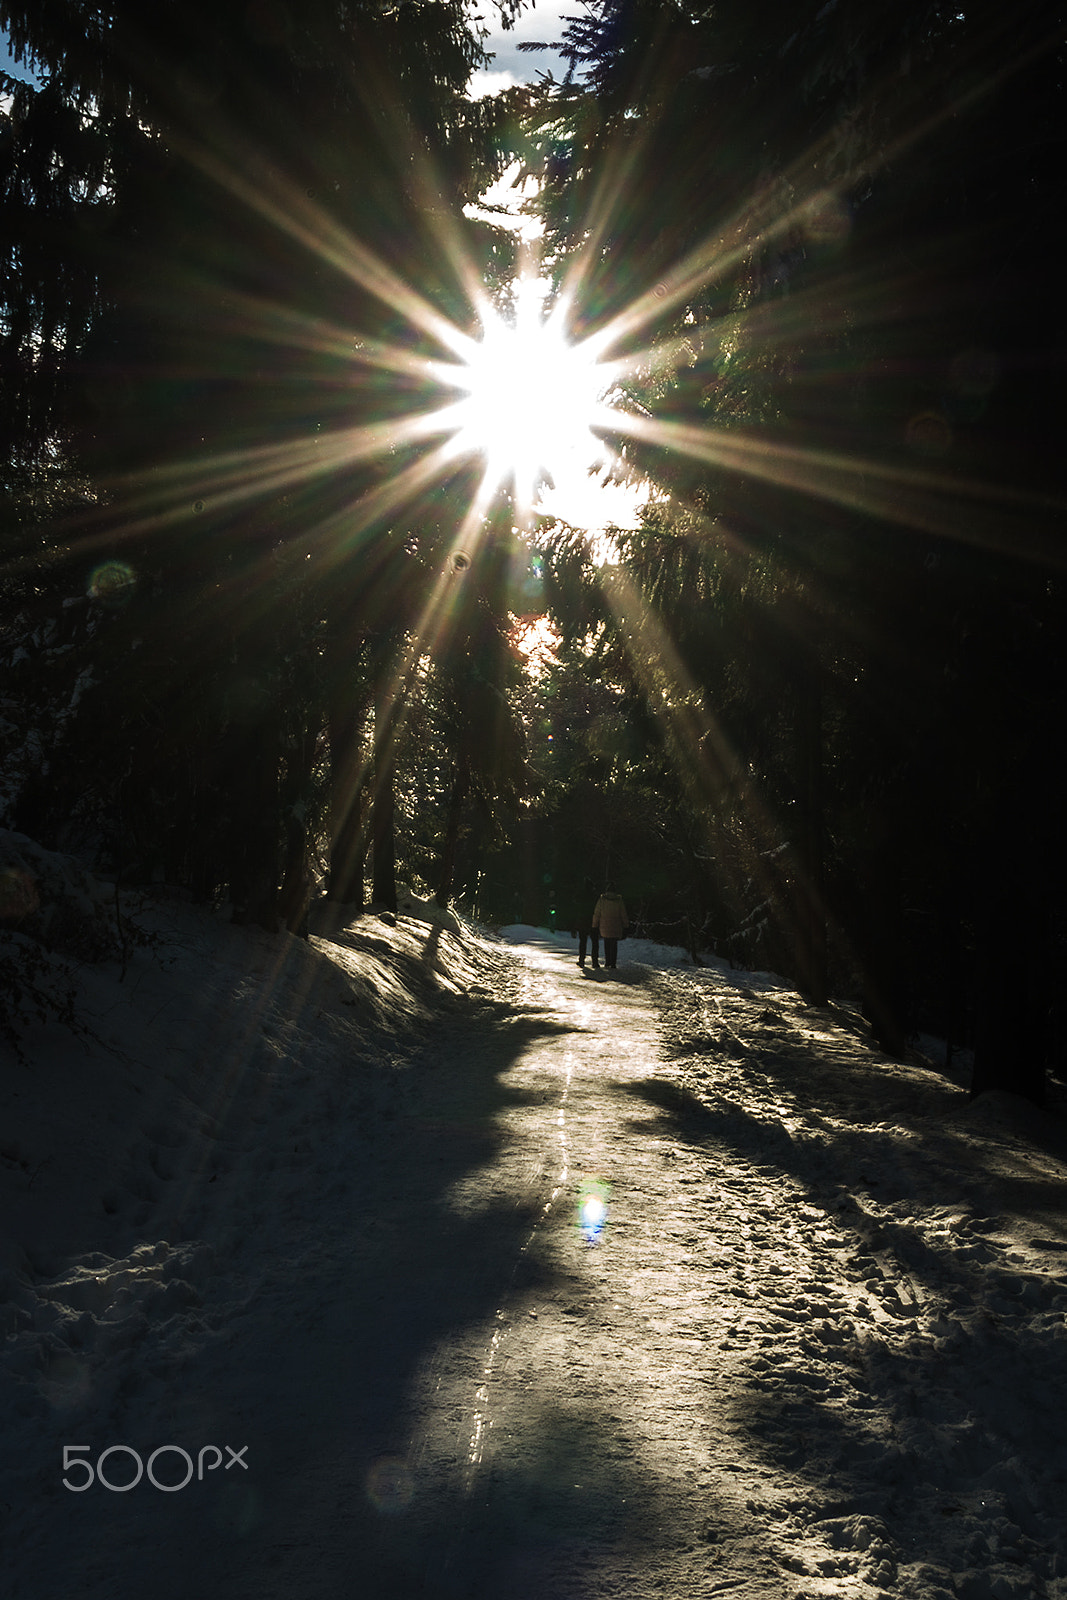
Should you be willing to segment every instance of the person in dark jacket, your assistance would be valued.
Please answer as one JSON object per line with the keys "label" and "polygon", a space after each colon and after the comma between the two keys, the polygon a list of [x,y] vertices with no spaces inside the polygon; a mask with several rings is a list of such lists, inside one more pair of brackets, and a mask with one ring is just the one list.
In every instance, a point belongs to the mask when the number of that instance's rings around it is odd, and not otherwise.
{"label": "person in dark jacket", "polygon": [[[587,944],[591,944],[592,967],[599,970],[600,934],[596,927],[592,925],[590,913],[580,909],[576,914],[574,931],[579,941],[579,953],[578,964],[581,969],[585,967]],[[592,880],[587,877],[584,882],[583,897],[583,904],[587,905],[589,899],[595,891]]]}
{"label": "person in dark jacket", "polygon": [[617,967],[617,948],[619,938],[624,936],[630,922],[621,895],[616,892],[610,881],[596,903],[592,918],[592,927],[599,932],[604,944],[604,964],[606,969],[613,970]]}

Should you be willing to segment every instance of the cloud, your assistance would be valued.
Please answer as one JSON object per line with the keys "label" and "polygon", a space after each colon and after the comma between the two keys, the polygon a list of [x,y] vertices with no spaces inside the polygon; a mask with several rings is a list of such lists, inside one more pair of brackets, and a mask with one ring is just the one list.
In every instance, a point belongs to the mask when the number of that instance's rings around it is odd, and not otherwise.
{"label": "cloud", "polygon": [[524,53],[517,49],[518,44],[529,42],[553,42],[561,36],[564,26],[563,17],[575,13],[575,0],[543,0],[540,4],[533,5],[523,11],[510,29],[506,30],[499,26],[492,28],[484,41],[484,48],[494,57],[487,74],[475,74],[475,78],[500,74],[510,74],[511,83],[532,83],[549,71],[557,78],[564,76],[567,64],[553,51]]}
{"label": "cloud", "polygon": [[473,73],[467,90],[468,98],[475,100],[499,93],[527,79],[519,80],[511,70],[478,70]]}

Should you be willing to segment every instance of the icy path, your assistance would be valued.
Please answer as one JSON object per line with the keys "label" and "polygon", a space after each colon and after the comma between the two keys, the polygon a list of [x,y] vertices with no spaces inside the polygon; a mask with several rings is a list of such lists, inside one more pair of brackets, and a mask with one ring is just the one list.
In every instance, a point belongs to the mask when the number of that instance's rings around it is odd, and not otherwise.
{"label": "icy path", "polygon": [[[873,1167],[871,1130],[842,1103],[811,1111],[811,1081],[790,1091],[790,1075],[839,1057],[860,1068],[856,1101],[871,1095],[879,1064],[849,1036],[781,991],[776,1002],[706,973],[702,982],[622,968],[618,979],[585,980],[565,959],[527,952],[525,1004],[562,1027],[518,1056],[506,1079],[517,1097],[493,1174],[495,1190],[534,1218],[506,1291],[478,1336],[434,1353],[418,1391],[415,1457],[449,1471],[466,1452],[466,1494],[447,1561],[467,1575],[486,1570],[469,1592],[502,1597],[645,1597],[649,1595],[966,1595],[966,1600],[1066,1593],[1061,1500],[1067,1452],[1042,1411],[1065,1394],[1062,1169],[1050,1162],[1048,1191],[1030,1197],[1041,1231],[1028,1258],[990,1242],[999,1219],[969,1205],[949,1164],[950,1206],[937,1206],[937,1142],[925,1158],[909,1155],[909,1129]],[[684,1070],[700,1095],[661,1062],[661,1021],[649,1003],[648,981],[661,985],[705,1055]],[[609,1184],[609,1220],[602,1241],[589,1247],[575,1223],[583,1182]],[[459,1211],[486,1206],[485,1174],[473,1171],[452,1198]],[[855,1173],[902,1203],[857,1202],[850,1185]],[[958,1094],[918,1073],[926,1097],[958,1104]],[[907,1068],[888,1073],[890,1097],[907,1105]]]}
{"label": "icy path", "polygon": [[[192,1600],[624,1600],[846,1596],[861,1600],[1066,1600],[1067,1342],[1062,1154],[1002,1131],[937,1074],[880,1062],[842,1026],[774,986],[718,973],[657,972],[631,964],[595,979],[549,941],[494,957],[497,988],[447,1013],[407,1069],[392,1118],[356,1138],[366,1107],[329,1083],[292,1067],[308,1041],[294,1005],[256,1030],[289,1051],[274,1082],[248,1074],[196,1162],[156,1145],[154,1204],[130,1213],[140,1233],[191,1242],[142,1246],[124,1262],[89,1257],[63,1282],[41,1282],[31,1329],[12,1338],[14,1372],[36,1372],[13,1435],[27,1479],[5,1481],[14,1534],[5,1571],[11,1600]],[[220,1465],[182,1491],[65,1492],[58,1484],[60,1441],[104,1447],[247,1447],[246,1465]],[[582,1193],[607,1193],[607,1225],[591,1245],[576,1221]]]}
{"label": "icy path", "polygon": [[[456,1592],[528,1600],[545,1596],[701,1596],[743,1586],[749,1595],[789,1593],[747,1507],[760,1469],[735,1461],[721,1410],[732,1401],[716,1348],[732,1317],[722,1318],[717,1282],[707,1272],[717,1198],[705,1185],[706,1161],[678,1145],[655,1109],[628,1091],[656,1070],[659,1024],[646,990],[625,976],[596,981],[554,955],[528,951],[520,1009],[538,1023],[538,1036],[516,1059],[501,1083],[513,1102],[503,1116],[507,1135],[490,1171],[474,1169],[448,1198],[458,1214],[473,1217],[503,1200],[527,1222],[490,1317],[430,1355],[415,1391],[410,1456],[416,1481],[440,1478],[431,1499],[446,1493],[458,1465],[464,1490],[444,1565]],[[609,1209],[603,1236],[591,1245],[579,1224],[580,1197],[606,1189]],[[752,1243],[746,1217],[738,1231],[733,1260],[747,1276]],[[776,1205],[770,1192],[756,1204]]]}
{"label": "icy path", "polygon": [[[1012,1175],[975,1142],[940,1135],[936,1122],[961,1096],[928,1073],[886,1068],[846,1032],[784,992],[758,994],[709,972],[698,978],[623,967],[616,979],[584,979],[564,957],[525,950],[524,1000],[533,1013],[561,1027],[520,1053],[503,1081],[516,1094],[490,1181],[532,1219],[504,1294],[471,1339],[435,1351],[418,1384],[412,1457],[441,1471],[440,1493],[465,1454],[464,1493],[445,1570],[485,1571],[468,1592],[490,1596],[624,1597],[900,1594],[998,1600],[1066,1593],[1062,1508],[1067,1456],[1059,1431],[1066,1380],[1063,1163],[1033,1155],[1024,1217],[990,1214],[983,1185],[1010,1190]],[[575,1223],[583,1182],[610,1185],[610,1213],[603,1240],[589,1247]],[[658,986],[669,1032],[699,1043],[700,1054],[665,1067],[648,985]],[[492,1201],[477,1169],[451,1195],[457,1210],[473,1215]],[[856,1073],[850,1106],[834,1067]],[[992,1166],[967,1195],[968,1164]],[[896,1120],[878,1121],[879,1095]]]}
{"label": "icy path", "polygon": [[[1032,1249],[1019,1253],[1014,1219],[991,1214],[981,1182],[968,1203],[958,1146],[938,1148],[937,1116],[961,1097],[929,1074],[892,1069],[879,1089],[879,1063],[844,1030],[810,1013],[786,991],[760,995],[708,972],[701,980],[629,967],[594,980],[549,945],[517,950],[522,975],[512,1023],[480,1044],[477,1030],[447,1044],[419,1105],[424,1130],[403,1129],[404,1168],[391,1223],[418,1261],[409,1313],[415,1354],[400,1408],[338,1494],[336,1460],[299,1512],[301,1560],[337,1540],[338,1523],[316,1524],[315,1505],[330,1490],[361,1554],[366,1596],[469,1596],[482,1600],[641,1600],[653,1596],[904,1595],[999,1600],[1066,1593],[1060,1511],[1066,1456],[1058,1430],[1065,1380],[1062,1165],[1027,1169]],[[589,1246],[576,1222],[584,1185],[608,1185],[609,1215],[601,1241]],[[667,1027],[698,1040],[702,1055],[663,1063],[664,1005]],[[842,1065],[856,1072],[853,1107],[832,1075]],[[417,1173],[431,1174],[433,1228]],[[991,1158],[969,1139],[961,1148],[970,1162]],[[907,1125],[908,1090],[924,1139]],[[448,1309],[436,1338],[431,1308]],[[291,1567],[286,1593],[305,1593]],[[895,1120],[878,1120],[880,1092]]]}

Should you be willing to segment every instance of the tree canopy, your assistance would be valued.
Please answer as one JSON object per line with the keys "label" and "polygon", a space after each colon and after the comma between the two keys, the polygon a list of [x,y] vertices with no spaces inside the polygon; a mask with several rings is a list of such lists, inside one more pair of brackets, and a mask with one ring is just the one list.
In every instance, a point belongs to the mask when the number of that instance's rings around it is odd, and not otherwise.
{"label": "tree canopy", "polygon": [[[385,783],[361,745],[368,708],[378,703],[377,765],[387,772],[384,708],[405,698],[394,679],[434,641],[409,638],[421,619],[459,603],[441,591],[457,516],[470,484],[461,464],[441,470],[417,424],[435,397],[423,371],[444,326],[471,322],[470,284],[492,268],[500,247],[461,211],[501,167],[496,111],[466,99],[466,82],[483,54],[462,4],[353,5],[323,2],[293,13],[284,4],[3,6],[0,15],[16,57],[34,65],[40,86],[9,82],[0,201],[6,245],[2,325],[5,436],[11,440],[5,495],[5,579],[11,636],[23,654],[28,712],[44,676],[57,718],[24,739],[16,819],[54,838],[83,826],[119,871],[160,874],[208,894],[225,885],[244,914],[273,917],[283,842],[299,879],[308,818],[324,815],[323,772],[342,820]],[[465,587],[489,603],[489,559]]]}
{"label": "tree canopy", "polygon": [[[785,972],[815,1004],[856,993],[882,1046],[898,1054],[921,1029],[977,1047],[976,1079],[1038,1094],[1060,1037],[1052,1001],[1063,953],[1062,550],[1062,301],[1056,280],[1063,135],[1064,17],[1046,4],[744,5],[587,0],[563,28],[567,77],[475,102],[465,92],[481,43],[461,0],[212,4],[0,0],[0,24],[38,81],[0,80],[0,429],[9,820],[94,855],[122,879],[161,879],[232,900],[237,915],[298,927],[312,878],[349,903],[396,901],[396,876],[497,919],[570,920],[584,878],[627,869],[630,907],[662,936]],[[534,557],[474,460],[441,447],[439,366],[487,290],[506,299],[521,248],[464,210],[515,157],[537,181],[541,262],[579,337],[596,336],[617,373],[602,434],[616,474],[646,488],[639,524],[601,541],[543,517]],[[555,633],[539,663],[517,647],[522,620],[545,616]]]}
{"label": "tree canopy", "polygon": [[[1035,1091],[1057,1048],[1051,997],[1062,952],[1062,736],[1054,708],[1062,693],[1062,399],[1048,335],[1058,320],[1053,240],[1063,138],[1063,18],[1045,6],[745,7],[591,0],[565,29],[566,82],[543,84],[527,156],[543,187],[549,251],[560,281],[629,365],[614,444],[624,468],[655,486],[640,529],[617,538],[618,566],[602,572],[567,532],[545,542],[566,640],[594,635],[657,758],[661,817],[687,816],[676,858],[690,919],[716,934],[721,951],[786,971],[816,1000],[858,983],[878,1039],[897,1053],[918,1027],[978,1044],[977,1079]],[[648,781],[648,753],[629,767],[634,788]]]}

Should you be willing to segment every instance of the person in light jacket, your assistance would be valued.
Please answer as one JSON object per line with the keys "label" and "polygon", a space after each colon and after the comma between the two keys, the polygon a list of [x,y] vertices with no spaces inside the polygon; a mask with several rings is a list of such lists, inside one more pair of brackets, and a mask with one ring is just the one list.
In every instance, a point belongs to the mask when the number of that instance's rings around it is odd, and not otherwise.
{"label": "person in light jacket", "polygon": [[597,902],[591,919],[593,929],[598,930],[603,943],[605,969],[614,970],[617,965],[617,947],[619,938],[625,935],[630,923],[622,897],[615,890],[613,884],[609,882]]}

